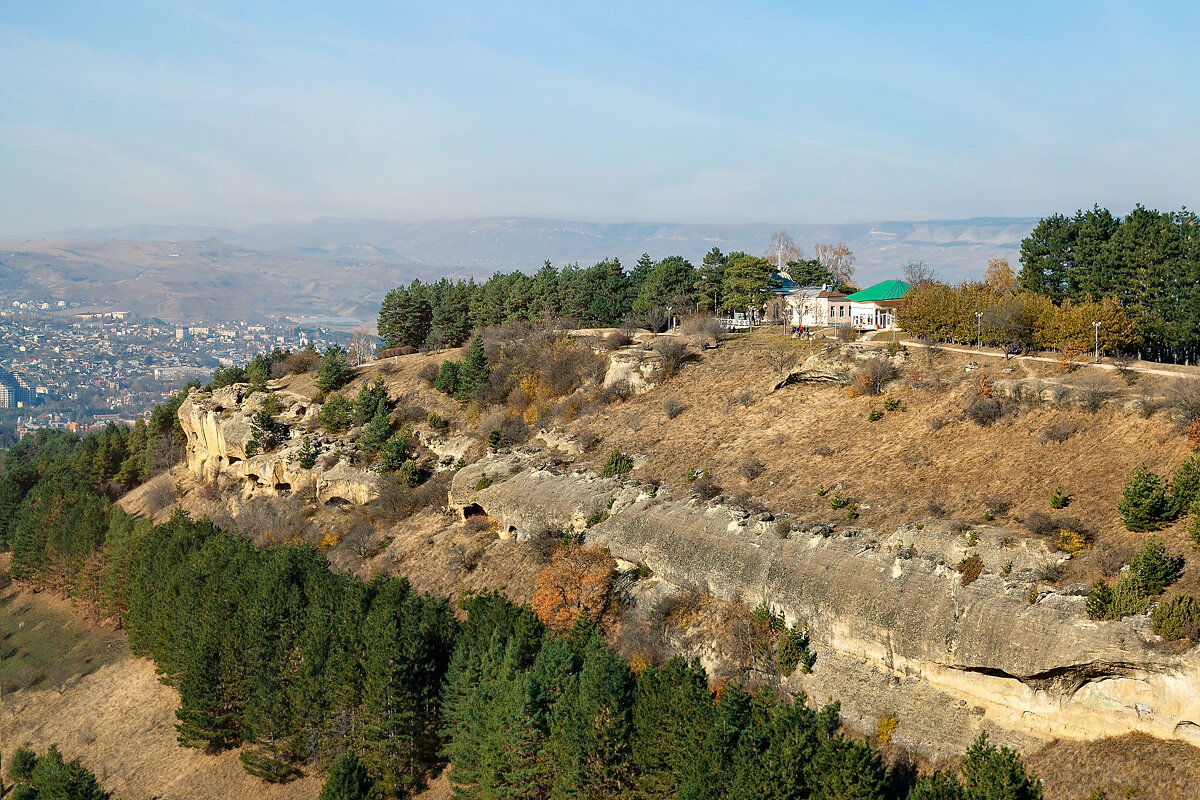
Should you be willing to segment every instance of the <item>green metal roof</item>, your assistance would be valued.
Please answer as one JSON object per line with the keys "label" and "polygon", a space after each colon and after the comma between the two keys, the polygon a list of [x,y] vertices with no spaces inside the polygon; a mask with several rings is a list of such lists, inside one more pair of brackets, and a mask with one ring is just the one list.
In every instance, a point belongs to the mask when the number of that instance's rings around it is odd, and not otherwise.
{"label": "green metal roof", "polygon": [[899,280],[887,280],[847,296],[847,300],[861,302],[895,300],[901,299],[909,288],[909,284]]}

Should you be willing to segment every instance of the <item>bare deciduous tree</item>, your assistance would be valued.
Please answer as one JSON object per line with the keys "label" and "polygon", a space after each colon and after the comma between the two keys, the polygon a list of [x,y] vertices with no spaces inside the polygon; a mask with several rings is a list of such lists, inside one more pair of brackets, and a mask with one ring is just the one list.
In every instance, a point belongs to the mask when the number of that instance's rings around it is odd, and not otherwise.
{"label": "bare deciduous tree", "polygon": [[785,272],[789,262],[802,259],[802,248],[784,231],[778,231],[772,235],[769,247],[765,256],[777,272]]}
{"label": "bare deciduous tree", "polygon": [[797,351],[791,348],[781,347],[775,347],[764,352],[763,356],[766,361],[775,374],[787,374],[798,362],[798,355]]}
{"label": "bare deciduous tree", "polygon": [[816,246],[816,257],[821,266],[828,270],[839,284],[852,285],[856,257],[845,242],[835,243],[821,243]]}
{"label": "bare deciduous tree", "polygon": [[936,282],[936,273],[926,262],[918,260],[912,260],[905,264],[903,268],[903,279],[911,288],[922,284]]}
{"label": "bare deciduous tree", "polygon": [[375,337],[366,330],[360,328],[353,333],[349,343],[349,357],[352,364],[357,365],[369,362],[374,358],[376,346]]}

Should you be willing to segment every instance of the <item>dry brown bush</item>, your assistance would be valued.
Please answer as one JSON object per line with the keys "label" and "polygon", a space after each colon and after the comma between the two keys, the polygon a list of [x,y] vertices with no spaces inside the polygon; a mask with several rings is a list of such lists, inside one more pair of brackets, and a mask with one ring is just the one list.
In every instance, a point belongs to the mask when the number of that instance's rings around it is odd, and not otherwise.
{"label": "dry brown bush", "polygon": [[970,399],[964,412],[967,418],[979,425],[985,427],[1000,419],[1003,413],[1003,407],[999,400],[979,394],[973,394]]}
{"label": "dry brown bush", "polygon": [[582,616],[592,622],[598,622],[606,607],[613,579],[614,567],[612,557],[600,547],[568,545],[558,549],[552,557],[549,565],[537,576],[537,588],[532,603],[535,614],[550,631],[561,634],[568,632]]}
{"label": "dry brown bush", "polygon": [[721,487],[711,478],[706,476],[697,478],[690,485],[692,495],[703,500],[710,500],[721,493]]}
{"label": "dry brown bush", "polygon": [[689,359],[690,355],[686,342],[676,338],[660,338],[654,342],[654,348],[663,361],[664,378],[670,378],[677,374],[685,362]]}
{"label": "dry brown bush", "polygon": [[982,572],[984,565],[982,559],[975,555],[965,558],[956,568],[961,575],[961,586],[966,587],[978,579]]}
{"label": "dry brown bush", "polygon": [[898,371],[895,365],[885,355],[875,355],[861,362],[856,370],[850,385],[859,393],[872,396],[881,394],[888,383],[897,377]]}
{"label": "dry brown bush", "polygon": [[748,481],[753,481],[762,475],[765,470],[765,465],[762,461],[755,458],[751,458],[743,462],[739,469],[740,474]]}
{"label": "dry brown bush", "polygon": [[1111,360],[1118,374],[1127,386],[1132,385],[1138,379],[1138,373],[1132,369],[1133,360],[1127,356],[1116,356]]}
{"label": "dry brown bush", "polygon": [[1062,421],[1051,424],[1039,434],[1038,441],[1042,443],[1061,443],[1065,441],[1078,431],[1078,426],[1068,422],[1060,422]]}
{"label": "dry brown bush", "polygon": [[675,394],[663,399],[663,411],[668,420],[674,419],[680,415],[686,407],[684,405]]}
{"label": "dry brown bush", "polygon": [[799,360],[799,354],[795,349],[781,346],[777,346],[766,350],[763,354],[764,359],[773,373],[781,375],[789,372],[795,367]]}
{"label": "dry brown bush", "polygon": [[291,351],[283,360],[275,364],[272,368],[272,378],[278,378],[290,375],[304,374],[313,370],[320,364],[321,356],[315,352],[307,350]]}
{"label": "dry brown bush", "polygon": [[633,341],[631,335],[624,331],[614,331],[601,338],[601,345],[608,350],[616,350],[630,345]]}
{"label": "dry brown bush", "polygon": [[985,510],[995,518],[1003,517],[1009,510],[1013,504],[1006,498],[1000,495],[988,495],[983,498],[983,503]]}
{"label": "dry brown bush", "polygon": [[1169,408],[1173,418],[1181,430],[1185,430],[1200,419],[1200,380],[1181,378],[1172,380],[1166,389],[1165,407]]}
{"label": "dry brown bush", "polygon": [[680,324],[680,331],[685,335],[698,337],[713,341],[717,341],[722,332],[720,325],[715,317],[704,314],[696,314],[684,318]]}
{"label": "dry brown bush", "polygon": [[587,452],[593,449],[600,440],[600,437],[591,428],[583,428],[575,433],[575,441],[583,451]]}
{"label": "dry brown bush", "polygon": [[1194,450],[1200,450],[1200,420],[1196,420],[1189,425],[1185,432],[1190,448]]}
{"label": "dry brown bush", "polygon": [[439,372],[439,365],[433,362],[429,362],[420,369],[417,375],[420,380],[431,386],[436,379]]}
{"label": "dry brown bush", "polygon": [[834,332],[836,340],[840,342],[846,343],[854,341],[855,337],[855,333],[852,327],[846,324],[834,325]]}
{"label": "dry brown bush", "polygon": [[1095,413],[1111,398],[1117,394],[1117,389],[1108,377],[1099,373],[1091,372],[1082,376],[1075,382],[1077,395],[1081,406],[1090,413]]}

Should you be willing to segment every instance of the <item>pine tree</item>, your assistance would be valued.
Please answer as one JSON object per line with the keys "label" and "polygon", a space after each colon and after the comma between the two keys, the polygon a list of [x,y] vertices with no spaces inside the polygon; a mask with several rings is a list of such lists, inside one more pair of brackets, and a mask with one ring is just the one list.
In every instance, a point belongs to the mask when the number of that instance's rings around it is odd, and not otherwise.
{"label": "pine tree", "polygon": [[913,785],[908,794],[906,800],[964,800],[963,788],[956,778],[943,772],[936,772],[931,775],[919,777]]}
{"label": "pine tree", "polygon": [[698,307],[702,309],[716,310],[722,307],[724,281],[727,259],[718,248],[714,247],[705,256],[700,267],[697,271],[695,280],[693,284],[694,299]]}
{"label": "pine tree", "polygon": [[1169,493],[1169,487],[1165,478],[1149,471],[1144,463],[1134,470],[1124,487],[1122,500],[1118,504],[1118,509],[1122,516],[1126,527],[1129,531],[1144,532],[1158,530],[1177,516],[1180,509]]}
{"label": "pine tree", "polygon": [[643,285],[655,268],[655,262],[650,258],[649,254],[644,252],[639,258],[629,274],[629,286],[631,296],[636,297],[638,296]]}
{"label": "pine tree", "polygon": [[1006,747],[998,748],[988,742],[986,732],[982,732],[968,749],[960,767],[963,787],[963,800],[1041,800],[1043,796],[1041,782],[1033,773],[1029,772],[1016,752]]}
{"label": "pine tree", "polygon": [[176,712],[178,740],[182,746],[213,750],[218,750],[240,742],[241,724],[240,716],[226,697],[221,679],[220,658],[222,649],[210,631],[196,646],[179,682],[180,706]]}
{"label": "pine tree", "polygon": [[582,663],[578,675],[572,679],[554,707],[550,723],[550,751],[554,766],[555,792],[587,798],[617,796],[624,791],[629,779],[628,762],[632,677],[625,662],[610,650],[598,630],[590,629],[584,646]]}
{"label": "pine tree", "polygon": [[531,288],[531,309],[535,319],[547,319],[563,314],[562,302],[563,298],[559,275],[555,268],[548,259],[534,276]]}
{"label": "pine tree", "polygon": [[682,778],[695,756],[700,750],[712,720],[713,704],[705,672],[696,660],[688,665],[677,655],[661,668],[648,667],[638,678],[633,702],[631,758],[636,796],[642,798],[673,798]]}
{"label": "pine tree", "polygon": [[317,374],[316,383],[321,392],[331,392],[340,388],[350,380],[351,372],[343,351],[337,347],[332,345],[327,348],[322,357]]}
{"label": "pine tree", "polygon": [[345,751],[335,761],[323,786],[319,795],[319,800],[366,800],[370,797],[371,783],[366,772],[353,752]]}
{"label": "pine tree", "polygon": [[460,400],[468,400],[481,388],[486,384],[490,374],[490,368],[485,354],[482,336],[477,333],[471,340],[466,356],[459,366],[457,372],[457,386],[453,396]]}
{"label": "pine tree", "polygon": [[377,451],[388,439],[391,432],[391,425],[388,410],[387,400],[381,399],[377,401],[375,412],[359,439],[359,446],[368,451]]}

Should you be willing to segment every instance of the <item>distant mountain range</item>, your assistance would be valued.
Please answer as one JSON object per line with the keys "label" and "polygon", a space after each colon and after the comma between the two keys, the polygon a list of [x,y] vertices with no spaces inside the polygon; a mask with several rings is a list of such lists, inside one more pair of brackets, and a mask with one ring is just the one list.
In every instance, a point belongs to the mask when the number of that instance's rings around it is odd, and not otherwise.
{"label": "distant mountain range", "polygon": [[810,254],[818,242],[846,242],[857,256],[857,278],[863,285],[898,276],[907,261],[923,260],[949,281],[981,275],[989,258],[1002,255],[1015,265],[1020,243],[1037,222],[1034,217],[815,225],[603,223],[496,217],[403,223],[365,219],[321,218],[308,222],[281,222],[237,228],[190,226],[138,226],[54,231],[35,241],[0,241],[0,288],[11,295],[124,303],[137,311],[170,320],[245,317],[253,313],[339,315],[370,319],[387,288],[414,278],[486,276],[497,270],[536,270],[543,262],[588,264],[614,256],[629,266],[645,251],[655,259],[678,253],[697,263],[711,247],[763,254],[773,232],[785,230]]}

